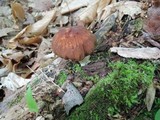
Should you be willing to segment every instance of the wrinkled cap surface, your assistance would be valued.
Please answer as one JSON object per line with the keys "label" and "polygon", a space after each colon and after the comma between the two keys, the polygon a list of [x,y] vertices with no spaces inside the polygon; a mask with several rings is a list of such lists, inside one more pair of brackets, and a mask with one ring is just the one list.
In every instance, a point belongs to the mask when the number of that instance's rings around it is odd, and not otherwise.
{"label": "wrinkled cap surface", "polygon": [[153,6],[150,8],[149,7],[147,14],[148,12],[148,17],[145,23],[143,28],[144,28],[145,31],[149,34],[151,38],[159,40],[157,39],[160,39],[160,6],[157,7]]}
{"label": "wrinkled cap surface", "polygon": [[52,49],[54,53],[60,57],[64,58],[65,59],[70,59],[74,61],[78,61],[82,60],[85,56],[90,54],[94,51],[96,40],[96,38],[94,34],[93,34],[88,30],[85,27],[81,26],[71,26],[73,27],[63,28],[58,32],[54,35],[52,43]]}

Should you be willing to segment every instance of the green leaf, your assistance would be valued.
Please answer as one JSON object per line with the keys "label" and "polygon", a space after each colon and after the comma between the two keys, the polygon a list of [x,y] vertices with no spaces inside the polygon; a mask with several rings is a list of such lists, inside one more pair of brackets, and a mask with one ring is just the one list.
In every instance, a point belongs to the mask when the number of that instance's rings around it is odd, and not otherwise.
{"label": "green leaf", "polygon": [[160,120],[160,109],[156,112],[155,119],[156,120]]}
{"label": "green leaf", "polygon": [[36,102],[32,95],[32,93],[31,86],[28,86],[28,88],[26,92],[26,97],[25,95],[26,99],[26,102],[28,107],[31,112],[38,112],[38,107]]}

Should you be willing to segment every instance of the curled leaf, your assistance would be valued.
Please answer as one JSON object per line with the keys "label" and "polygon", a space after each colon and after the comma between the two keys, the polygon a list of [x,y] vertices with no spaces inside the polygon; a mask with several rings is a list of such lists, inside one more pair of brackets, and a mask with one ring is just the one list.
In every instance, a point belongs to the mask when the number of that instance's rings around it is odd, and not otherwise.
{"label": "curled leaf", "polygon": [[40,36],[34,36],[36,37],[26,38],[28,37],[18,40],[20,44],[29,45],[37,43],[40,43],[42,39],[41,38]]}
{"label": "curled leaf", "polygon": [[147,110],[150,111],[151,109],[155,98],[156,90],[153,84],[154,83],[152,83],[147,90],[146,99],[145,103],[146,101]]}
{"label": "curled leaf", "polygon": [[33,24],[26,27],[21,31],[14,37],[9,40],[9,42],[8,47],[14,49],[16,48],[18,44],[17,42],[18,40],[21,44],[25,44],[29,45],[27,44],[37,43],[41,42],[41,38],[38,36],[42,36],[45,32],[46,34],[47,28],[50,22],[56,18],[56,11],[55,9],[47,12],[46,12],[45,16],[40,20]]}

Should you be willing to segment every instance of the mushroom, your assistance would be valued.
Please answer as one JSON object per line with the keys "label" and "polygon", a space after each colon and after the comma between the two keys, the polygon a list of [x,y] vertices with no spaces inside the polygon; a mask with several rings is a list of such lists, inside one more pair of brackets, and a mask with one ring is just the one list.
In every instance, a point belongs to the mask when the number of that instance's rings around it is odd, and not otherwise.
{"label": "mushroom", "polygon": [[143,29],[144,27],[144,29],[148,34],[151,38],[156,40],[160,39],[160,21],[159,23],[160,19],[160,0],[152,0],[152,7],[149,8],[147,12],[148,16],[147,21],[145,23]]}
{"label": "mushroom", "polygon": [[59,32],[56,33],[53,38],[52,45],[52,49],[53,51],[56,55],[65,59],[69,59],[75,61],[79,61],[83,60],[85,56],[90,54],[94,51],[96,40],[96,38],[94,34],[93,34],[83,26],[81,26],[77,25],[79,26],[74,26],[60,29]]}

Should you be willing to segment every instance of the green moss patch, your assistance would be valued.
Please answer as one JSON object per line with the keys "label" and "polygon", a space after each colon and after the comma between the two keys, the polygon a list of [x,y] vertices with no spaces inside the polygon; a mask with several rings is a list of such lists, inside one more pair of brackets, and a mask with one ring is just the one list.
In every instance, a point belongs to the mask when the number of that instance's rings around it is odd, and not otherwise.
{"label": "green moss patch", "polygon": [[112,72],[107,76],[103,79],[98,82],[95,87],[90,90],[85,99],[85,103],[79,107],[73,112],[71,114],[68,118],[70,120],[104,120],[108,118],[109,116],[111,117],[116,114],[120,113],[127,113],[134,105],[138,104],[141,100],[142,99],[139,99],[138,93],[141,88],[142,92],[143,93],[144,93],[146,89],[152,82],[152,80],[154,76],[155,67],[152,63],[148,62],[144,62],[140,64],[136,63],[137,62],[130,60],[132,61],[125,62],[127,63],[121,62],[112,63],[108,66],[112,68]]}
{"label": "green moss patch", "polygon": [[56,84],[60,85],[60,86],[64,83],[67,78],[67,75],[65,71],[61,71],[58,76],[56,82]]}

